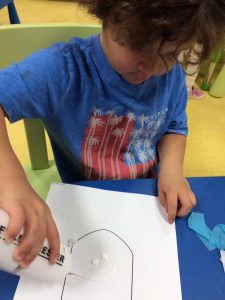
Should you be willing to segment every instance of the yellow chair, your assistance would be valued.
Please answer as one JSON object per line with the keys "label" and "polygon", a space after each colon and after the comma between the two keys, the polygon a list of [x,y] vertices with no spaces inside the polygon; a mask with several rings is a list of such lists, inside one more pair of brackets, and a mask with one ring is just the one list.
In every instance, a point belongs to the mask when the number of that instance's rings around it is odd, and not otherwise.
{"label": "yellow chair", "polygon": [[[63,41],[67,41],[72,37],[79,37],[84,38],[90,35],[96,34],[100,32],[100,26],[96,25],[90,25],[70,24],[63,24],[21,25],[23,24],[15,25],[6,25],[0,26],[0,69],[8,66],[12,63],[19,61],[33,52],[47,47],[56,42]],[[42,197],[46,197],[50,182],[54,178],[59,179],[58,175],[52,177],[50,174],[52,173],[51,169],[52,167],[55,173],[55,166],[51,163],[50,165],[48,160],[44,129],[41,121],[26,119],[24,122],[31,164],[32,170],[41,170],[34,173],[27,169],[28,175],[34,187]],[[38,177],[45,176],[42,174],[47,174],[42,180]],[[43,184],[43,181],[48,182],[48,184]],[[46,169],[45,173],[42,169]],[[49,167],[49,173],[47,171]]]}

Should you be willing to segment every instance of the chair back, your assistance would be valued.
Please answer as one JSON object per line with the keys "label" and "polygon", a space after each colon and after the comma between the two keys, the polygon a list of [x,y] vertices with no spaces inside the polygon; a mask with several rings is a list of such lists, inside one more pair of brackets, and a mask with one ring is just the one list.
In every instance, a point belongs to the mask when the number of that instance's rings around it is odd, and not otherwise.
{"label": "chair back", "polygon": [[[64,24],[21,25],[23,24],[15,25],[4,25],[0,26],[0,69],[8,66],[13,63],[17,62],[36,51],[47,47],[56,42],[67,41],[72,37],[80,37],[82,38],[99,33],[101,28],[99,25],[85,25],[64,23]],[[43,126],[39,120],[34,120],[28,119],[24,121],[25,129],[31,163],[33,169],[43,169],[49,167],[44,129]]]}
{"label": "chair back", "polygon": [[6,5],[8,8],[8,12],[11,25],[12,24],[19,24],[20,22],[19,16],[18,16],[17,12],[16,7],[13,0],[0,0],[0,9],[4,8]]}

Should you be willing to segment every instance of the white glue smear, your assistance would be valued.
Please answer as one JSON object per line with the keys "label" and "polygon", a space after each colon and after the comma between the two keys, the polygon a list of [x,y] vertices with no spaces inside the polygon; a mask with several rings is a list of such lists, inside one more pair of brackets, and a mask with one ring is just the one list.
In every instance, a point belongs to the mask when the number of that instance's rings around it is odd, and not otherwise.
{"label": "white glue smear", "polygon": [[76,275],[90,280],[103,280],[111,276],[116,272],[120,271],[123,264],[123,257],[127,257],[127,248],[125,244],[117,235],[112,232],[105,229],[101,229],[89,233],[78,239],[75,245],[72,249],[72,264],[70,274]]}
{"label": "white glue smear", "polygon": [[[114,264],[110,261],[109,257],[105,253],[100,255],[100,257],[91,258],[89,261],[82,265],[82,269],[80,273],[76,267],[76,272],[70,272],[69,275],[74,275],[90,280],[100,280],[104,279],[108,277],[117,271],[117,269]],[[81,267],[80,263],[79,266]]]}

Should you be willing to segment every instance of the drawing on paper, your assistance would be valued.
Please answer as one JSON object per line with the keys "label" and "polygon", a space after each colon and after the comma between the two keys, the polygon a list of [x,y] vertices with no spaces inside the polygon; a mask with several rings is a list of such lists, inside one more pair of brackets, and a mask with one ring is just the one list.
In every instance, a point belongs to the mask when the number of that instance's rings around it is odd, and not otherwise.
{"label": "drawing on paper", "polygon": [[[100,299],[107,299],[107,295],[110,295],[112,299],[132,300],[133,284],[134,256],[132,251],[128,244],[119,236],[115,233],[107,229],[99,229],[88,233],[79,238],[74,246],[71,247],[72,259],[72,266],[71,271],[67,276],[64,281],[61,297],[61,300],[72,300],[76,295],[76,299],[89,300],[96,299],[96,295]],[[123,287],[123,295],[121,295],[121,284]]]}

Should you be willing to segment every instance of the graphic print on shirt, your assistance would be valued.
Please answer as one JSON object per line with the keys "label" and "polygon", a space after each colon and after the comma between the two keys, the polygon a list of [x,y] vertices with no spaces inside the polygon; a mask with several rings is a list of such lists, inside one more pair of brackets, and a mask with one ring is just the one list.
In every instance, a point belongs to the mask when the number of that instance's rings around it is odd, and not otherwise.
{"label": "graphic print on shirt", "polygon": [[165,121],[166,113],[168,109],[166,108],[150,116],[142,114],[137,116],[132,112],[128,112],[124,115],[120,115],[114,110],[104,112],[102,109],[94,108],[91,116],[90,116],[82,145],[82,163],[84,167],[84,174],[87,179],[131,179],[150,176],[149,172],[151,171],[156,163],[157,157],[156,151],[155,138],[159,132]]}

